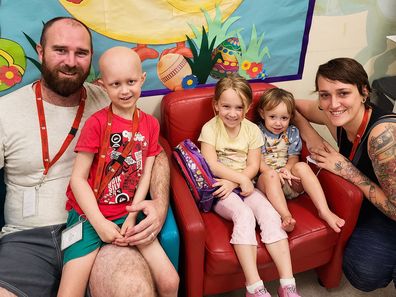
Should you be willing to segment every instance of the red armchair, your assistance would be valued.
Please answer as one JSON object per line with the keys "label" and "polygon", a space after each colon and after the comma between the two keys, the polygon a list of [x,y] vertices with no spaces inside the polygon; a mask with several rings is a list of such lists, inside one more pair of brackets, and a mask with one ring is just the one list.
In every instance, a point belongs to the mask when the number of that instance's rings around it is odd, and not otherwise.
{"label": "red armchair", "polygon": [[[232,223],[223,219],[215,213],[201,213],[198,209],[187,185],[175,161],[171,160],[171,188],[173,199],[173,207],[180,232],[181,242],[180,269],[182,289],[181,296],[197,297],[225,292],[241,288],[245,285],[242,271],[230,241],[232,229]],[[304,194],[288,203],[289,208],[297,223],[295,229],[289,235],[289,239],[293,268],[295,273],[316,268],[317,274],[322,284],[327,288],[338,287],[340,280],[343,249],[355,225],[362,200],[362,194],[358,189],[341,178],[323,170],[318,176],[327,198],[331,209],[346,221],[341,233],[337,234],[323,221],[318,217],[316,209],[308,196]],[[203,124],[214,116],[211,100],[214,92],[214,87],[181,91],[177,91],[164,96],[161,106],[161,134],[168,140],[170,147],[174,147],[181,141],[188,138],[196,142]],[[257,259],[260,275],[265,282],[279,278],[276,268],[257,232],[258,246],[258,255]],[[274,86],[264,83],[253,83],[254,105],[264,90]],[[256,119],[252,107],[247,116],[251,121]],[[306,155],[307,151],[303,149],[302,158]]]}

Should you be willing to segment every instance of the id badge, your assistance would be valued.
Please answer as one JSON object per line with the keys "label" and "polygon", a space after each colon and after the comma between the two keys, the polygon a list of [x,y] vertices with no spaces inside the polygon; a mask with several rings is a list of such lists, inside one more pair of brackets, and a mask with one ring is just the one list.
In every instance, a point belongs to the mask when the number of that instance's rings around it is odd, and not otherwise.
{"label": "id badge", "polygon": [[34,216],[37,214],[37,203],[38,193],[37,188],[33,187],[28,189],[23,192],[23,205],[22,212],[23,218]]}
{"label": "id badge", "polygon": [[83,227],[82,229],[83,223],[84,222],[80,221],[76,223],[63,231],[62,230],[61,241],[61,250],[63,250],[67,248],[77,242],[81,240],[83,235]]}

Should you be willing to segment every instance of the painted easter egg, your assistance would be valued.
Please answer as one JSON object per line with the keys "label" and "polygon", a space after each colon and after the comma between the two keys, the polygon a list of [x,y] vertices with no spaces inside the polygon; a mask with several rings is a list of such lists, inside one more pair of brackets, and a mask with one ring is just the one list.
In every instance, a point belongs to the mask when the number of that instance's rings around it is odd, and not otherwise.
{"label": "painted easter egg", "polygon": [[17,43],[13,41],[6,39],[0,39],[0,92],[6,90],[10,88],[16,84],[21,82],[24,73],[26,68],[26,60],[24,51],[22,47]]}
{"label": "painted easter egg", "polygon": [[158,77],[165,87],[173,91],[178,89],[182,89],[182,82],[185,77],[192,74],[191,68],[187,61],[183,56],[179,54],[170,53],[161,57],[157,65],[157,73]]}
{"label": "painted easter egg", "polygon": [[211,77],[218,79],[224,77],[229,74],[238,72],[239,68],[238,61],[236,56],[240,54],[241,50],[240,46],[239,39],[235,37],[232,37],[225,40],[220,44],[217,47],[212,54],[213,56],[220,52],[223,60],[218,59],[214,65],[210,73]]}

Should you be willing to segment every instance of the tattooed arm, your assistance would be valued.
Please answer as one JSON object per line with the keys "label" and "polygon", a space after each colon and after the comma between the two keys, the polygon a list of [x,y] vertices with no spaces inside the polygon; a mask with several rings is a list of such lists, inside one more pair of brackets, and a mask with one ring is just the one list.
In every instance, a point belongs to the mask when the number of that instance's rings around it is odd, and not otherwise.
{"label": "tattooed arm", "polygon": [[349,160],[339,153],[333,147],[324,141],[325,149],[314,149],[311,156],[318,162],[318,166],[344,178],[358,187],[363,193],[365,197],[369,200],[381,211],[390,218],[396,221],[396,124],[390,123],[384,123],[377,126],[371,131],[368,142],[368,151],[375,173],[380,184],[379,186],[368,178],[364,173],[358,170]]}
{"label": "tattooed arm", "polygon": [[376,188],[372,188],[367,198],[386,215],[396,221],[396,123],[384,123],[376,126],[370,134],[368,145],[368,152],[376,175],[381,187],[381,191],[377,191]]}

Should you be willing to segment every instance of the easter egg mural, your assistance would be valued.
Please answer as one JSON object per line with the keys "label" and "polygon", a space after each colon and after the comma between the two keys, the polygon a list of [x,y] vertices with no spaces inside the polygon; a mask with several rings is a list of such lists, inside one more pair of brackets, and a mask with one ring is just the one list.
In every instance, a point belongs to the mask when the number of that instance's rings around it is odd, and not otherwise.
{"label": "easter egg mural", "polygon": [[220,52],[222,59],[218,59],[212,69],[210,73],[211,77],[218,79],[224,77],[229,74],[238,72],[239,67],[237,57],[235,56],[240,55],[241,50],[240,46],[239,39],[235,37],[231,37],[223,41],[213,52],[213,56]]}
{"label": "easter egg mural", "polygon": [[182,55],[178,54],[167,54],[162,56],[159,61],[157,65],[157,71],[158,77],[165,87],[173,91],[178,89],[182,89],[182,85],[183,79],[187,76],[193,74],[190,66],[186,60]]}
{"label": "easter egg mural", "polygon": [[[100,55],[109,48],[115,46],[126,46],[137,52],[143,63],[143,68],[148,78],[142,88],[142,96],[164,95],[176,88],[186,89],[216,84],[217,80],[230,73],[238,73],[249,79],[264,79],[268,82],[272,82],[297,79],[301,78],[315,0],[286,1],[240,0],[122,0],[118,1],[106,0],[60,0],[50,1],[30,0],[0,1],[1,54],[0,59],[0,96],[5,95],[24,85],[34,82],[41,76],[41,64],[37,57],[36,45],[39,41],[44,24],[55,17],[74,17],[86,25],[91,30],[94,49],[91,71],[87,81],[91,82],[100,77],[98,62]],[[183,55],[187,63],[175,78],[169,79],[162,71],[164,64],[169,64],[168,58],[161,58],[169,53]],[[257,27],[257,32],[253,34],[253,26]]]}
{"label": "easter egg mural", "polygon": [[6,39],[0,39],[0,91],[2,91],[10,88],[16,84],[21,82],[24,73],[26,68],[26,62],[24,50],[22,48],[19,44],[13,41]]}

